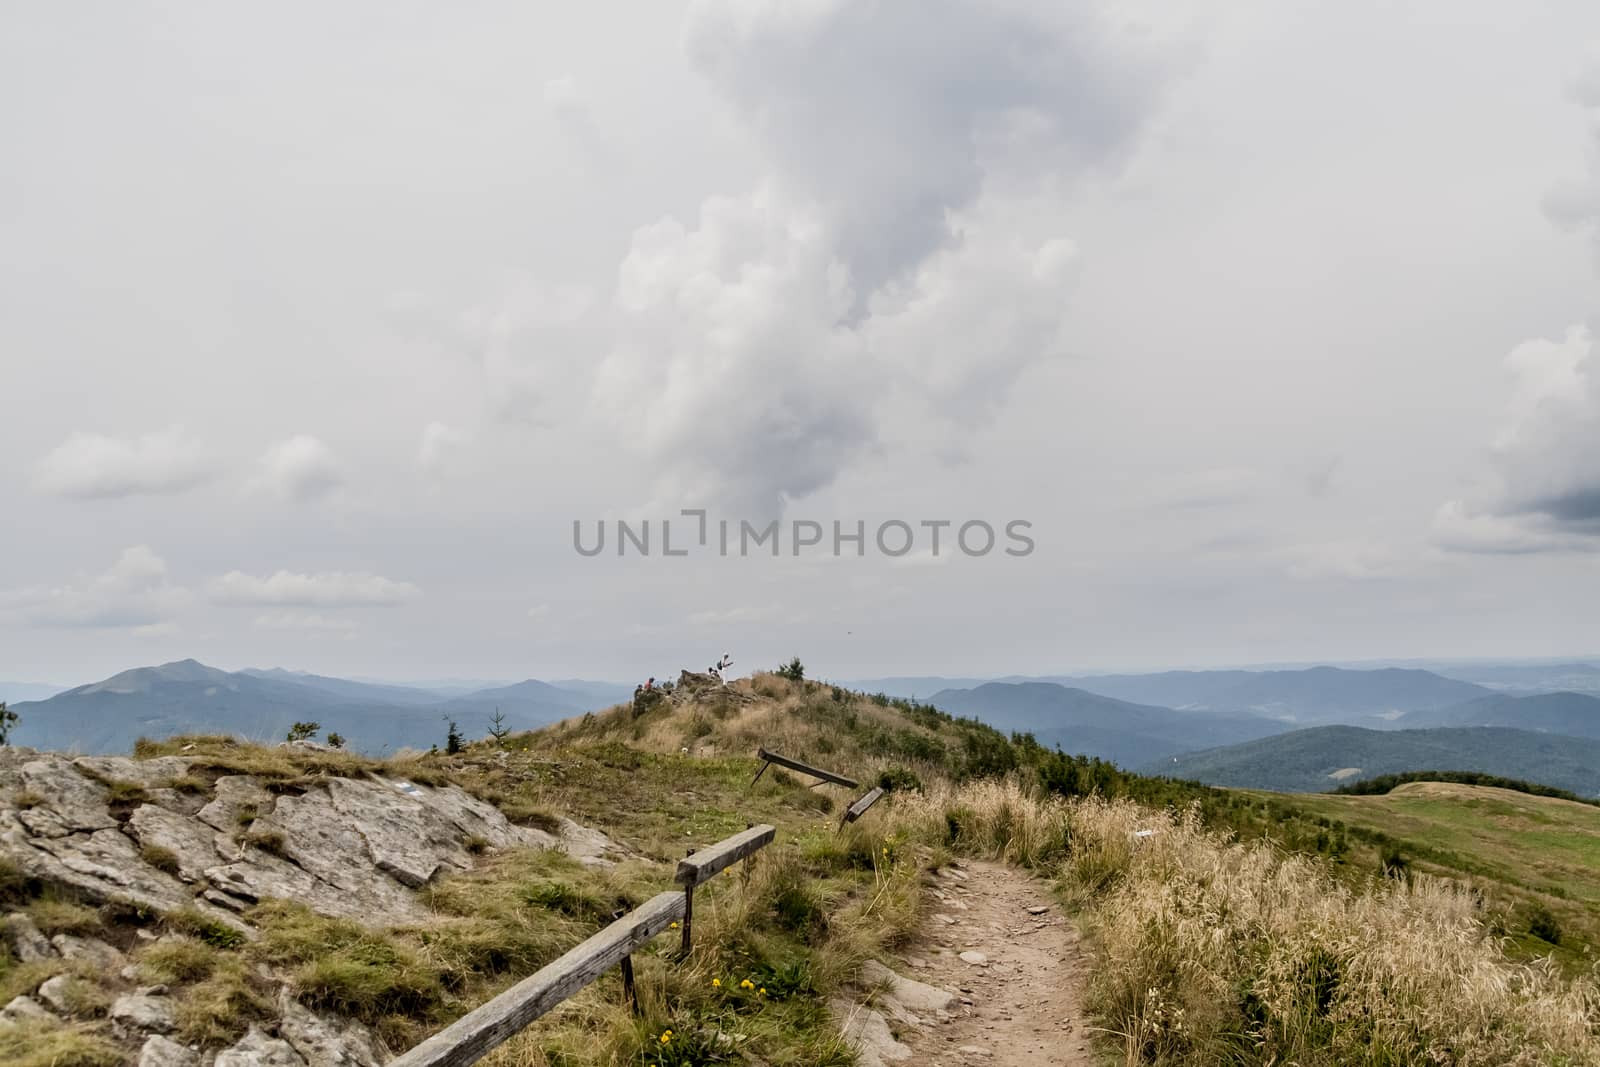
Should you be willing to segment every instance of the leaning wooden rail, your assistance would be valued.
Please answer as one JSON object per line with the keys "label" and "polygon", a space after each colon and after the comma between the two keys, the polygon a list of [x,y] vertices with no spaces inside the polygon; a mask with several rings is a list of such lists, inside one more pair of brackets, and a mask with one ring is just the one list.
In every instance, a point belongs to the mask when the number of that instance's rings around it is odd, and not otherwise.
{"label": "leaning wooden rail", "polygon": [[763,761],[763,765],[752,780],[752,787],[772,764],[776,764],[820,779],[824,782],[837,784],[854,789],[859,784],[853,779],[814,767],[797,760],[758,747],[757,757]]}
{"label": "leaning wooden rail", "polygon": [[775,827],[760,824],[724,840],[680,862],[674,880],[684,888],[659,894],[637,909],[625,915],[529,977],[390,1062],[389,1067],[462,1067],[473,1063],[615,966],[621,964],[627,997],[638,1007],[632,980],[631,953],[668,927],[681,920],[685,953],[690,948],[690,924],[693,889],[740,859],[746,859],[775,838]]}
{"label": "leaning wooden rail", "polygon": [[632,952],[685,915],[685,896],[677,891],[663,892],[528,977],[391,1062],[389,1067],[463,1067],[476,1061],[629,956]]}
{"label": "leaning wooden rail", "polygon": [[751,827],[704,850],[693,852],[678,865],[674,881],[684,886],[684,908],[681,945],[682,952],[686,954],[691,950],[694,888],[741,859],[745,859],[772,841],[775,835],[775,827],[764,824]]}
{"label": "leaning wooden rail", "polygon": [[882,787],[875,787],[856,801],[847,807],[841,817],[840,830],[847,823],[855,822],[862,815],[879,799],[884,795],[885,791]]}

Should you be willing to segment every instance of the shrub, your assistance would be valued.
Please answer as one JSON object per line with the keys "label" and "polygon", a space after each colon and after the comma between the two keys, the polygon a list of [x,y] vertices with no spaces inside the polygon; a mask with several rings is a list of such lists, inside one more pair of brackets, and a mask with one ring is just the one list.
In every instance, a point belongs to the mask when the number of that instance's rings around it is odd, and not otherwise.
{"label": "shrub", "polygon": [[313,721],[298,721],[293,723],[287,732],[286,740],[290,742],[306,741],[314,738],[321,729],[320,723]]}
{"label": "shrub", "polygon": [[877,784],[887,792],[904,791],[912,791],[921,792],[923,788],[921,778],[913,771],[901,765],[894,765],[881,772]]}
{"label": "shrub", "polygon": [[794,682],[804,681],[804,667],[799,657],[794,657],[789,662],[779,666],[774,673],[778,676]]}
{"label": "shrub", "polygon": [[250,829],[239,837],[241,844],[258,849],[263,852],[277,856],[287,858],[287,839],[281,831],[269,829],[262,830]]}
{"label": "shrub", "polygon": [[240,931],[193,908],[187,908],[167,914],[162,923],[168,930],[196,938],[210,946],[223,949],[235,949],[245,944],[246,938]]}
{"label": "shrub", "polygon": [[179,856],[171,850],[164,847],[152,844],[147,844],[141,847],[140,854],[142,860],[156,869],[172,875],[177,875],[180,870]]}
{"label": "shrub", "polygon": [[217,968],[220,958],[218,949],[199,940],[185,936],[165,938],[144,948],[138,955],[138,965],[143,974],[159,983],[192,983],[208,978]]}
{"label": "shrub", "polygon": [[97,934],[103,931],[104,922],[99,912],[95,909],[78,902],[54,897],[46,897],[35,902],[26,909],[40,931],[49,936],[62,933],[79,936]]}
{"label": "shrub", "polygon": [[1530,910],[1528,922],[1528,930],[1530,934],[1547,942],[1552,945],[1560,945],[1562,933],[1559,922],[1551,910],[1541,903],[1535,903]]}

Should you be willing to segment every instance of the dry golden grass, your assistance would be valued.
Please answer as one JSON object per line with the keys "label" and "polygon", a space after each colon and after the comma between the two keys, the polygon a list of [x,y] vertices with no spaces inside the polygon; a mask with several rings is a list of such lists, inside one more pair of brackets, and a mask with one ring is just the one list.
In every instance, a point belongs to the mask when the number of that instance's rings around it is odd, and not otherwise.
{"label": "dry golden grass", "polygon": [[1015,784],[990,781],[901,801],[895,818],[919,837],[941,836],[955,848],[1042,868],[1083,903],[1099,957],[1090,986],[1091,1003],[1128,1064],[1206,1063],[1332,1065],[1450,1064],[1465,1067],[1600,1064],[1600,986],[1592,977],[1567,981],[1549,964],[1514,964],[1489,933],[1473,895],[1456,885],[1425,877],[1409,882],[1376,878],[1356,888],[1332,877],[1321,861],[1256,844],[1243,845],[1204,831],[1189,815],[1155,812],[1126,801],[1038,799]]}

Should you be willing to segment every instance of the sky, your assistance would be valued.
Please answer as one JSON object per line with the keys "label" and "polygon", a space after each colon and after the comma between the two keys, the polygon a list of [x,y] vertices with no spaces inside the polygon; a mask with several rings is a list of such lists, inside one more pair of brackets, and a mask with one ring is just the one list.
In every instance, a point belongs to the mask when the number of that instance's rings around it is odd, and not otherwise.
{"label": "sky", "polygon": [[732,653],[736,672],[800,656],[815,675],[1000,674],[1380,658],[1584,656],[1600,648],[1600,9],[1582,2],[1236,0],[1220,5],[933,0],[700,0],[573,5],[380,3],[239,5],[128,2],[6,6],[0,36],[0,678],[74,684],[173,658],[385,678],[658,677]]}

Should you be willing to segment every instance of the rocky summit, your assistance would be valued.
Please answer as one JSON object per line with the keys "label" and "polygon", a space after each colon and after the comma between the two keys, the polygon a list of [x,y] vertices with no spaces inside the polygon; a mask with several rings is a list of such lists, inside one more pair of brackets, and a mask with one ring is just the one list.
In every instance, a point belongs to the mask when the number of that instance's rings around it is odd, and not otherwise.
{"label": "rocky summit", "polygon": [[388,1057],[382,1043],[363,1024],[302,1006],[290,993],[290,979],[262,963],[251,981],[277,989],[266,1012],[227,1048],[205,1050],[173,1039],[177,1006],[163,984],[146,982],[128,953],[151,943],[250,942],[261,936],[248,913],[263,900],[292,901],[323,917],[357,923],[424,922],[430,911],[423,892],[446,874],[471,871],[484,855],[511,849],[555,850],[589,866],[609,866],[617,849],[606,835],[555,815],[542,827],[514,824],[499,808],[451,783],[426,784],[351,761],[351,773],[305,773],[289,776],[269,761],[262,773],[236,773],[213,758],[180,754],[143,759],[69,756],[20,748],[0,748],[0,872],[61,909],[128,918],[126,922],[93,923],[94,931],[49,933],[23,910],[4,918],[13,957],[44,977],[0,1006],[0,1020],[48,1026],[85,1014],[86,1003],[106,1018],[139,1067],[211,1063],[216,1067],[376,1065]]}

